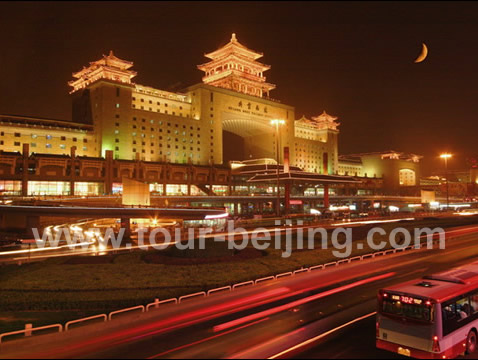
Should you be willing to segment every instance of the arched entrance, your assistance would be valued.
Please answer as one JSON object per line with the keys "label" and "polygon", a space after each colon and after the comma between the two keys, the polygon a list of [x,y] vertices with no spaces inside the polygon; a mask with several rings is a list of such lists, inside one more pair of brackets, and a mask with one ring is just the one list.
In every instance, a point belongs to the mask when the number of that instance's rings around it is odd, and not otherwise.
{"label": "arched entrance", "polygon": [[274,145],[275,137],[275,129],[271,124],[269,119],[259,119],[252,117],[241,116],[236,114],[225,114],[222,121],[223,135],[223,145],[224,163],[233,160],[247,160],[261,158],[276,158]]}

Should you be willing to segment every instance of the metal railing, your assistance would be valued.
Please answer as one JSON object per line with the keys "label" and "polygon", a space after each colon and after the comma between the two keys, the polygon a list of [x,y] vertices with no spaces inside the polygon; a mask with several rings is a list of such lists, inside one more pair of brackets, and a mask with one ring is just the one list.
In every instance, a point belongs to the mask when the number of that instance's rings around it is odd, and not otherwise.
{"label": "metal railing", "polygon": [[[105,322],[112,321],[114,315],[140,310],[143,313],[151,311],[153,309],[157,309],[162,305],[171,304],[178,305],[182,303],[186,300],[208,297],[218,293],[229,292],[271,281],[275,281],[297,276],[301,274],[309,273],[313,271],[322,270],[333,267],[337,267],[344,264],[350,264],[359,261],[370,260],[379,257],[394,254],[405,251],[422,249],[422,247],[418,248],[414,245],[396,249],[376,252],[324,264],[317,265],[292,271],[245,282],[238,283],[231,286],[225,286],[201,292],[182,296],[178,298],[173,298],[161,301],[157,299],[152,303],[114,311],[108,314],[102,314],[80,319],[70,321],[66,323],[64,329],[62,324],[51,325],[35,328],[28,328],[22,330],[0,334],[0,345],[2,342],[3,338],[15,335],[24,334],[27,336],[32,336],[33,332],[47,329],[58,328],[58,332],[71,331],[71,325],[82,323],[97,319],[103,318]],[[433,242],[433,246],[439,244],[440,240],[436,238]]]}

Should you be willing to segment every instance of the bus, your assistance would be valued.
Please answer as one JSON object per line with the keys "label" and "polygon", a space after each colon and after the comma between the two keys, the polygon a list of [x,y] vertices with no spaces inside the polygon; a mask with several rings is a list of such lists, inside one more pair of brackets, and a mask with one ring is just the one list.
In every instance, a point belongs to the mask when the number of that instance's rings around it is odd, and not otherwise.
{"label": "bus", "polygon": [[376,320],[376,347],[380,349],[419,359],[442,359],[455,358],[463,354],[470,354],[475,352],[477,348],[478,318],[478,261],[464,266],[440,273],[379,290],[378,297],[378,308]]}

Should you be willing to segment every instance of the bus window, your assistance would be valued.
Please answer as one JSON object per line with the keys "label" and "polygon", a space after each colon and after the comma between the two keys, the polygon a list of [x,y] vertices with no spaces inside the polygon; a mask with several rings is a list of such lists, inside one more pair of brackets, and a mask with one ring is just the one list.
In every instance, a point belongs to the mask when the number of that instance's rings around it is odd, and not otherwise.
{"label": "bus window", "polygon": [[382,313],[409,319],[412,320],[416,320],[424,322],[433,322],[432,308],[426,305],[423,300],[419,299],[415,299],[408,297],[404,297],[395,299],[396,296],[392,296],[392,298],[383,299]]}
{"label": "bus window", "polygon": [[471,309],[468,296],[462,299],[457,301],[456,306],[459,317],[459,320],[463,320],[467,318],[471,315]]}
{"label": "bus window", "polygon": [[474,314],[478,312],[478,293],[473,293],[475,294],[471,294],[470,299],[470,301],[471,313]]}
{"label": "bus window", "polygon": [[461,322],[466,319],[468,319],[473,313],[474,309],[470,304],[470,298],[467,294],[466,296],[454,299],[442,304],[442,312],[443,332],[444,336],[449,334],[462,326]]}

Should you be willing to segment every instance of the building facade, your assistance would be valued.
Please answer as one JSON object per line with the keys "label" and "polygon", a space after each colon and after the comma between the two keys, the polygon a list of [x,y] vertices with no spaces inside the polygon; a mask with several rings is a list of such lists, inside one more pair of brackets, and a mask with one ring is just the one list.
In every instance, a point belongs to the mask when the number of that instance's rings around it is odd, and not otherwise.
{"label": "building facade", "polygon": [[[136,73],[132,69],[133,63],[118,58],[112,52],[72,75],[75,79],[71,81],[73,101],[73,122],[93,125],[97,143],[101,145],[96,156],[103,156],[107,150],[112,150],[116,159],[135,159],[138,153],[141,160],[201,165],[224,164],[231,160],[243,160],[261,158],[282,159],[281,153],[277,154],[277,140],[281,147],[289,146],[291,150],[291,164],[319,173],[336,173],[338,161],[337,147],[338,127],[337,118],[324,113],[310,120],[304,118],[296,120],[294,107],[269,98],[270,92],[276,86],[267,82],[264,73],[271,67],[256,60],[264,55],[241,45],[234,33],[229,43],[217,50],[205,55],[210,61],[197,67],[204,72],[203,82],[187,88],[182,93],[175,93],[133,83]],[[270,121],[279,119],[285,123],[278,131]],[[237,142],[227,140],[231,137],[236,138]]]}
{"label": "building facade", "polygon": [[[231,181],[199,180],[200,187],[209,182],[210,187],[197,189],[191,186],[197,179],[187,171],[207,171],[202,169],[229,167],[229,162],[263,159],[272,163],[283,162],[283,148],[289,148],[290,166],[318,175],[346,175],[365,179],[367,191],[377,193],[377,184],[382,184],[386,192],[419,184],[419,157],[395,152],[353,155],[339,158],[338,151],[339,122],[337,117],[323,112],[313,118],[297,117],[294,107],[270,98],[270,92],[277,86],[268,82],[264,74],[271,67],[258,61],[264,55],[241,44],[234,33],[229,42],[222,47],[204,55],[210,61],[197,66],[204,74],[201,83],[188,87],[181,92],[172,92],[138,84],[133,81],[137,74],[133,69],[133,63],[119,58],[111,52],[74,73],[70,82],[72,102],[72,121],[65,121],[15,116],[0,116],[1,131],[0,136],[0,180],[15,181],[13,193],[23,183],[22,195],[42,194],[59,195],[115,193],[120,188],[122,176],[150,183],[152,192],[163,194],[215,194],[210,186],[235,186]],[[183,169],[200,169],[178,172],[179,180],[167,174],[168,165],[181,165]],[[112,161],[118,161],[114,175],[109,176],[106,169]],[[29,172],[18,168],[19,164],[34,166]],[[167,189],[167,181],[184,187]],[[225,188],[216,188],[218,193],[225,192]],[[143,170],[134,168],[140,163]]]}
{"label": "building facade", "polygon": [[420,162],[422,156],[394,151],[386,151],[388,152],[366,153],[340,156],[338,167],[338,174],[342,175],[357,176],[367,178],[381,178],[383,181],[383,193],[409,195],[413,193],[418,194],[420,185]]}

